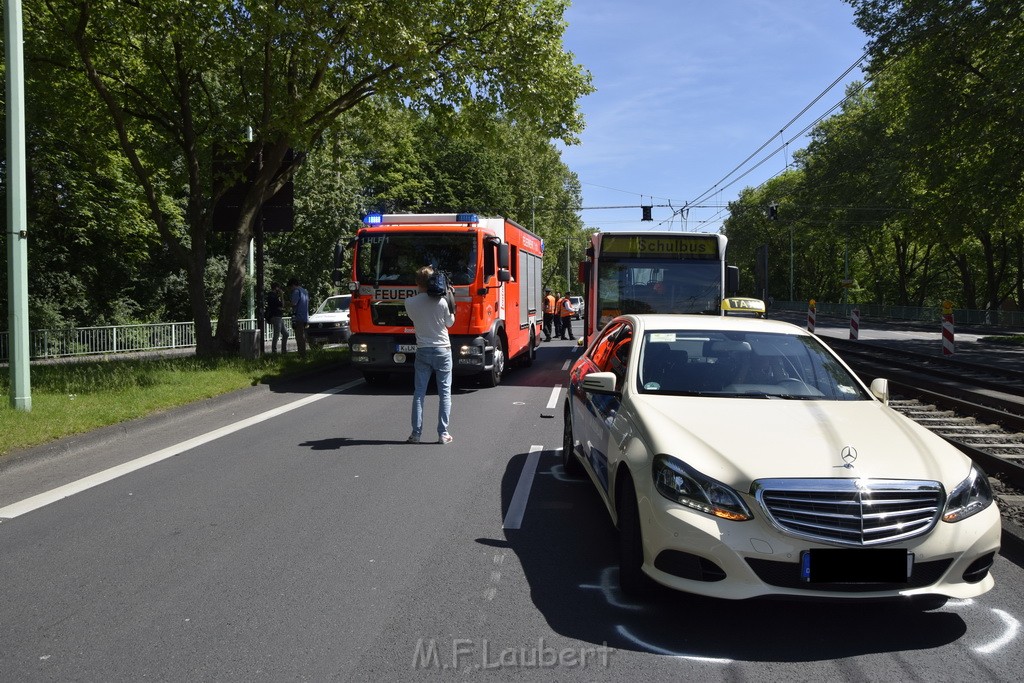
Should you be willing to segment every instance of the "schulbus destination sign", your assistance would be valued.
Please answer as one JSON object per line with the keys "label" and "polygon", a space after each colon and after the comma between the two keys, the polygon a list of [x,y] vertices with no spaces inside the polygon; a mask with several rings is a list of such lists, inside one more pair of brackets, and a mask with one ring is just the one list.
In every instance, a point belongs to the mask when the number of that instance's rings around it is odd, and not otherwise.
{"label": "schulbus destination sign", "polygon": [[663,257],[685,259],[719,259],[718,240],[714,235],[687,235],[669,236],[663,235],[653,236],[604,234],[601,248],[604,256]]}

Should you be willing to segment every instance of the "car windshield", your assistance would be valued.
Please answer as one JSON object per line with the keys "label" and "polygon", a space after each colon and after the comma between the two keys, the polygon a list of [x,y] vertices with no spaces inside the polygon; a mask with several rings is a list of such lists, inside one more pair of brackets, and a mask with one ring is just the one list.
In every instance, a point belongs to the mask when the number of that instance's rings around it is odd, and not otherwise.
{"label": "car windshield", "polygon": [[644,337],[639,359],[638,384],[641,393],[657,394],[813,400],[871,400],[863,388],[820,342],[810,336],[775,333],[709,330],[648,331]]}
{"label": "car windshield", "polygon": [[330,297],[323,302],[317,310],[317,313],[331,313],[348,310],[350,306],[350,296],[338,296],[336,297]]}

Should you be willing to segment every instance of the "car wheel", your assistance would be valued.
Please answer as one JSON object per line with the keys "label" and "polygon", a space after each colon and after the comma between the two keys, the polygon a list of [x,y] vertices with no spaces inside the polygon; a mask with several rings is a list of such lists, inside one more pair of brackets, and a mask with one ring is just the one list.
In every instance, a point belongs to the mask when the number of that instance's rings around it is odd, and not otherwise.
{"label": "car wheel", "polygon": [[571,412],[570,406],[567,400],[564,412],[563,435],[562,460],[563,469],[567,476],[577,477],[583,475],[583,467],[575,453],[575,443],[572,425]]}
{"label": "car wheel", "polygon": [[640,598],[649,596],[653,587],[652,580],[642,571],[643,557],[642,536],[637,499],[633,482],[628,476],[626,481],[622,482],[620,493],[617,499],[619,573],[620,588],[624,594],[631,597]]}
{"label": "car wheel", "polygon": [[491,370],[485,373],[484,384],[489,387],[494,387],[500,384],[504,369],[505,361],[505,350],[502,338],[499,334],[495,339],[495,344],[493,354],[493,362]]}

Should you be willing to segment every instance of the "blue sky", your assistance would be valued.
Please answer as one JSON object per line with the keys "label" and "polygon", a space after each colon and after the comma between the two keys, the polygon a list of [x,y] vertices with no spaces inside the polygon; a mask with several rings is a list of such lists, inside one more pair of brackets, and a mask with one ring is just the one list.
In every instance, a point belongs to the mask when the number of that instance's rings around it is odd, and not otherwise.
{"label": "blue sky", "polygon": [[[585,210],[580,214],[586,226],[606,230],[677,230],[718,232],[727,213],[717,208],[737,198],[743,188],[756,186],[783,170],[793,150],[805,147],[808,139],[797,134],[844,98],[844,84],[864,77],[858,66],[804,114],[793,120],[862,57],[867,39],[853,24],[853,8],[838,0],[575,0],[566,14],[565,48],[592,74],[596,92],[581,101],[587,127],[581,137],[582,144],[562,149],[563,160],[582,182],[584,207],[672,203],[677,208],[705,196],[688,210],[685,223],[667,207],[653,207],[653,222],[640,222],[641,209]],[[774,136],[770,144],[733,175],[728,174]],[[764,162],[737,182],[736,178],[759,162]]]}

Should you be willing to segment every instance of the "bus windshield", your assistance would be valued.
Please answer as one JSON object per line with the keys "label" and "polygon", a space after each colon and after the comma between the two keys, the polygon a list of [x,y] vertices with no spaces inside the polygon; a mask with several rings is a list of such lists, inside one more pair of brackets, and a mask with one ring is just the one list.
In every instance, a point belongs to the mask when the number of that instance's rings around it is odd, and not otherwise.
{"label": "bus windshield", "polygon": [[356,274],[359,282],[376,285],[415,285],[415,272],[425,264],[447,272],[453,285],[467,285],[474,281],[476,274],[476,236],[471,234],[419,233],[414,234],[394,233],[370,233],[359,236]]}
{"label": "bus windshield", "polygon": [[722,265],[718,260],[676,259],[662,261],[649,258],[615,258],[606,256],[599,263],[597,278],[598,330],[616,315],[631,313],[649,313],[720,314],[722,288]]}

